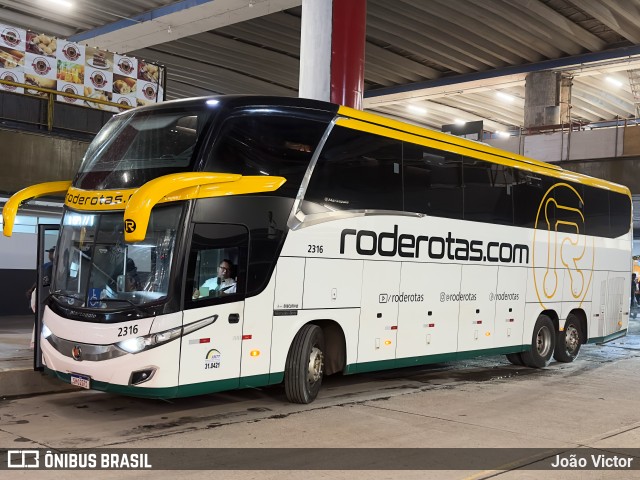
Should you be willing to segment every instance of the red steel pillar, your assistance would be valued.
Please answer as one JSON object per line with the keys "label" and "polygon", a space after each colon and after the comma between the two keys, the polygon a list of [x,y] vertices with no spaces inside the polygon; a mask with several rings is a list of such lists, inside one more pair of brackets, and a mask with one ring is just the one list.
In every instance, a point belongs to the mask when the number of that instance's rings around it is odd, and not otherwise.
{"label": "red steel pillar", "polygon": [[362,102],[364,90],[364,74],[366,27],[366,0],[333,0],[331,60],[331,89],[330,101],[357,109],[362,109]]}
{"label": "red steel pillar", "polygon": [[302,8],[300,76],[299,96],[337,103],[356,108],[361,109],[364,87],[364,69],[366,18],[366,0],[303,0]]}

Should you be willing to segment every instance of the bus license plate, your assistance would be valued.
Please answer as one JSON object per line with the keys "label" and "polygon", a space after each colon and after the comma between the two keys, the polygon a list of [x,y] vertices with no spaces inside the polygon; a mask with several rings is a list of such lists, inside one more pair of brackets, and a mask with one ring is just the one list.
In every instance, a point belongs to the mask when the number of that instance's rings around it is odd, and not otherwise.
{"label": "bus license plate", "polygon": [[71,385],[73,385],[86,389],[90,389],[90,377],[82,375],[75,374],[71,374],[70,379],[71,377]]}

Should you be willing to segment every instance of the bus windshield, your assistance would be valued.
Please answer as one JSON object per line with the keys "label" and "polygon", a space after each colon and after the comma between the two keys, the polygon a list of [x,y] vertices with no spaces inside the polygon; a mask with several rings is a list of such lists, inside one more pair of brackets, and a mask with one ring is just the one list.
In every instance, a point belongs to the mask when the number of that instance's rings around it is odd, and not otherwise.
{"label": "bus windshield", "polygon": [[145,110],[123,114],[113,117],[97,136],[89,147],[74,183],[76,187],[90,190],[124,188],[137,188],[148,181],[160,176],[192,170],[195,160],[194,153],[199,139],[206,128],[212,115],[211,109],[203,108],[173,108]]}
{"label": "bus windshield", "polygon": [[162,300],[167,296],[173,248],[181,215],[181,206],[174,205],[153,209],[145,242],[130,244],[125,243],[122,213],[88,214],[66,211],[62,222],[64,226],[60,239],[52,292],[56,300],[69,306],[105,309],[121,308],[133,305],[137,306]]}

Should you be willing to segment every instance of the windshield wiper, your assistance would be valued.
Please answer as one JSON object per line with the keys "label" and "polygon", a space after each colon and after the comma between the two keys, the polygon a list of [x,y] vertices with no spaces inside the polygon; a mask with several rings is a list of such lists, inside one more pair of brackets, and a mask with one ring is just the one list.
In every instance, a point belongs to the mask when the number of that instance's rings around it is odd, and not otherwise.
{"label": "windshield wiper", "polygon": [[138,306],[128,299],[122,298],[102,298],[97,301],[101,303],[118,302],[123,302],[127,303],[133,307],[137,313],[143,316],[147,316],[147,313]]}
{"label": "windshield wiper", "polygon": [[75,296],[63,293],[62,292],[61,290],[56,290],[58,291],[51,292],[50,291],[49,296],[60,297],[70,299],[72,299],[74,303],[77,301],[81,300],[80,298]]}
{"label": "windshield wiper", "polygon": [[[147,313],[138,306],[131,301],[127,299],[121,298],[103,298],[96,301],[100,303],[121,302],[127,303],[133,307],[136,312],[140,315],[147,316]],[[60,291],[51,292],[50,295],[56,297],[60,297],[70,299],[72,299],[74,302],[82,300],[81,299],[72,295],[65,294]],[[83,303],[82,307],[87,308]]]}

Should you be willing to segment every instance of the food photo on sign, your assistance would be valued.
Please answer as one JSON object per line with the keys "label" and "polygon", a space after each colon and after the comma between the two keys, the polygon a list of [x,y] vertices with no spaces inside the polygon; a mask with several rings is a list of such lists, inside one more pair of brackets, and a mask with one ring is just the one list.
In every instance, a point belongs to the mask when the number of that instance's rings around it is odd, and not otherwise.
{"label": "food photo on sign", "polygon": [[84,96],[89,98],[90,100],[86,100],[85,103],[89,107],[106,111],[111,111],[113,107],[103,104],[92,101],[91,100],[109,101],[110,103],[112,100],[112,94],[113,93],[101,90],[97,90],[88,86],[84,86]]}
{"label": "food photo on sign", "polygon": [[84,65],[74,63],[60,60],[57,60],[57,79],[64,82],[69,82],[77,84],[84,84]]}
{"label": "food photo on sign", "polygon": [[141,80],[157,84],[159,81],[160,66],[154,64],[145,62],[144,60],[139,60],[138,65],[138,79]]}
{"label": "food photo on sign", "polygon": [[43,55],[51,57],[56,57],[57,43],[57,39],[52,36],[44,34],[37,34],[34,32],[27,32],[26,43],[26,51],[33,54],[39,55]]}
{"label": "food photo on sign", "polygon": [[113,74],[113,92],[122,95],[132,95],[135,99],[136,87],[136,79],[134,78],[122,76],[123,75]]}
{"label": "food photo on sign", "polygon": [[0,68],[11,69],[22,67],[24,66],[24,59],[25,53],[14,49],[10,49],[5,47],[0,47]]}
{"label": "food photo on sign", "polygon": [[111,52],[100,50],[96,48],[92,47],[86,47],[85,54],[85,61],[86,65],[92,68],[102,70],[113,72],[113,64],[114,54]]}
{"label": "food photo on sign", "polygon": [[[24,82],[26,85],[30,85],[41,88],[51,89],[55,90],[57,85],[56,84],[56,80],[29,73],[24,73]],[[47,97],[48,93],[37,90],[27,88],[25,93],[29,94],[43,97]]]}

